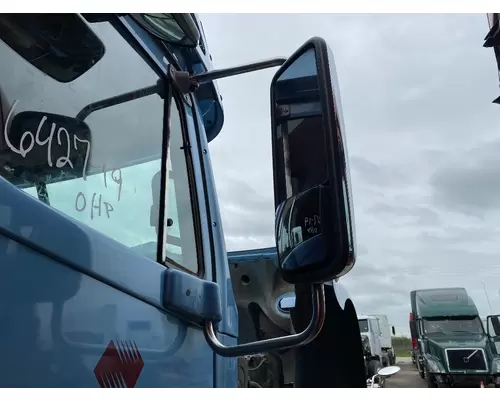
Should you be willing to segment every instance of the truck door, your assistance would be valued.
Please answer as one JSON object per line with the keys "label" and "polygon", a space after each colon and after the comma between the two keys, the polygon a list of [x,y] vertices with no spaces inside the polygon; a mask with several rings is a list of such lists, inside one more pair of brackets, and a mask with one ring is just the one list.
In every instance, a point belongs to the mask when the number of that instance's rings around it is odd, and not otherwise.
{"label": "truck door", "polygon": [[373,334],[374,344],[374,350],[375,354],[380,355],[382,354],[381,337],[381,332],[379,322],[377,318],[372,318],[374,319],[368,319],[368,320],[370,324],[370,330],[371,330]]}
{"label": "truck door", "polygon": [[489,337],[490,345],[493,352],[500,355],[500,315],[488,315],[486,322],[487,329],[487,333]]}
{"label": "truck door", "polygon": [[417,336],[416,360],[417,369],[423,379],[425,373],[424,371],[423,358],[423,354],[425,354],[426,343],[427,339],[426,337],[422,318],[417,318],[415,321]]}
{"label": "truck door", "polygon": [[411,339],[412,341],[412,349],[415,349],[417,346],[417,335],[416,322],[413,318],[413,314],[411,312],[410,315],[410,319],[409,323]]}
{"label": "truck door", "polygon": [[[0,262],[1,267],[0,314],[2,322],[0,351],[2,358],[0,386],[17,387],[213,387],[215,380],[214,371],[215,359],[201,329],[173,315],[164,306],[166,268],[178,269],[198,280],[212,280],[210,247],[205,245],[209,234],[207,225],[203,184],[194,176],[200,176],[199,148],[195,133],[188,125],[190,105],[175,93],[168,114],[164,100],[155,94],[96,111],[84,119],[92,135],[84,139],[62,125],[53,125],[41,115],[37,130],[24,133],[23,139],[10,136],[12,119],[21,111],[54,113],[73,118],[90,103],[155,84],[167,69],[136,49],[140,28],[126,23],[126,19],[89,24],[76,14],[60,14],[41,19],[29,14],[5,14],[0,17],[0,77],[2,138],[0,145]],[[87,168],[79,171],[69,161],[76,150],[84,154]],[[162,139],[169,119],[170,139],[167,165],[161,162],[166,148]],[[161,223],[166,227],[166,239],[159,246],[158,229]],[[159,194],[163,186],[167,192],[165,202],[161,204]],[[161,171],[166,179],[162,186]],[[179,294],[190,298],[188,292]]]}

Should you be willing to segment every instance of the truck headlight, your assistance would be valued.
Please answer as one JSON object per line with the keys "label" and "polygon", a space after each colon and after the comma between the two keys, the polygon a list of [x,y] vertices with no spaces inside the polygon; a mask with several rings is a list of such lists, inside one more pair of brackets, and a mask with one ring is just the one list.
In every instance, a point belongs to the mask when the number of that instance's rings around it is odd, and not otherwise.
{"label": "truck headlight", "polygon": [[443,373],[445,372],[441,366],[440,363],[432,359],[428,358],[426,358],[426,362],[430,372],[435,373]]}
{"label": "truck headlight", "polygon": [[494,358],[492,364],[493,373],[500,373],[500,358]]}

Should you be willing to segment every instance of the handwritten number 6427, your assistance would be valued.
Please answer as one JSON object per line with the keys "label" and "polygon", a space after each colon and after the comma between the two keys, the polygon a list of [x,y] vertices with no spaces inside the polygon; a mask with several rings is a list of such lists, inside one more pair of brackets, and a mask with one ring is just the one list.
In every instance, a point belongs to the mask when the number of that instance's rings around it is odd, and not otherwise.
{"label": "handwritten number 6427", "polygon": [[[9,149],[15,153],[21,155],[24,159],[33,148],[34,148],[35,144],[42,146],[47,145],[47,163],[49,167],[53,167],[52,154],[52,143],[56,129],[56,124],[52,123],[49,136],[44,140],[40,140],[40,133],[48,117],[43,116],[39,124],[35,135],[29,131],[24,132],[20,140],[20,148],[18,149],[11,143],[8,133],[7,128],[15,108],[19,101],[16,100],[8,114],[4,127],[4,135],[5,141]],[[73,170],[74,166],[70,159],[71,149],[71,141],[69,132],[64,127],[60,127],[57,131],[57,141],[59,145],[62,145],[61,140],[61,133],[65,133],[67,146],[66,156],[59,157],[56,161],[56,168],[62,168],[68,164]],[[73,135],[73,146],[75,150],[78,150],[78,146],[77,142],[85,144],[86,146],[85,158],[83,168],[83,179],[86,180],[86,173],[90,151],[90,141],[78,138],[76,135]],[[24,144],[27,139],[30,141],[29,146],[25,147]]]}

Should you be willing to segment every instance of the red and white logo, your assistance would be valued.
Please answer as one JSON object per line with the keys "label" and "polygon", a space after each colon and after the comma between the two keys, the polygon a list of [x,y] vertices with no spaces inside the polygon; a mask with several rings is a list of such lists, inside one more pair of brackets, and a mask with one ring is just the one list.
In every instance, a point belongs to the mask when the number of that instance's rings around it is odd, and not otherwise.
{"label": "red and white logo", "polygon": [[116,341],[111,340],[95,368],[94,373],[101,388],[134,388],[140,375],[144,366],[144,362],[141,356],[138,348],[134,342],[128,341]]}

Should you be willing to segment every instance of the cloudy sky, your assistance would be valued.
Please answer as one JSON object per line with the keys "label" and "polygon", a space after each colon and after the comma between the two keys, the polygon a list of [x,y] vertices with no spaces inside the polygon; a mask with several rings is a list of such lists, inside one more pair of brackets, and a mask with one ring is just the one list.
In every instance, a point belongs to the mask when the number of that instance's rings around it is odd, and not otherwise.
{"label": "cloudy sky", "polygon": [[[494,313],[500,313],[500,106],[491,103],[500,93],[493,50],[481,47],[489,26],[485,14],[461,15],[443,15],[227,14],[201,14],[215,68],[219,68],[276,56],[287,56],[310,37],[321,36],[328,41],[334,52],[342,98],[351,169],[359,254],[355,269],[341,281],[348,287],[359,313],[386,313],[399,332],[408,333],[409,291],[418,288],[461,286],[467,289],[484,316],[490,313],[485,287]],[[274,219],[269,110],[269,84],[275,69],[219,80],[225,108],[225,126],[211,147],[228,251],[273,246]]]}

